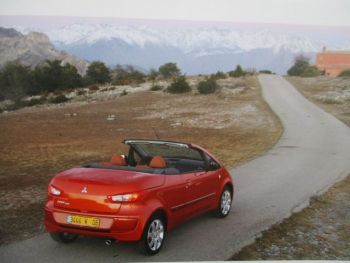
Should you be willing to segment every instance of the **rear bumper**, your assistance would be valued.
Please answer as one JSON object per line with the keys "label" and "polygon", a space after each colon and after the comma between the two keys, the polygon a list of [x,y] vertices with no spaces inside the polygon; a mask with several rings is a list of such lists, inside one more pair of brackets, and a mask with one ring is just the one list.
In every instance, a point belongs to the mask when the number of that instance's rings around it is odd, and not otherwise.
{"label": "rear bumper", "polygon": [[[62,210],[45,206],[45,226],[48,232],[65,232],[72,233],[80,235],[89,236],[93,236],[118,240],[123,241],[136,241],[140,240],[142,235],[143,229],[140,218],[136,217],[94,214],[86,213],[80,213]],[[66,222],[67,215],[74,215],[91,216],[100,218],[100,226],[97,228],[73,225]]]}

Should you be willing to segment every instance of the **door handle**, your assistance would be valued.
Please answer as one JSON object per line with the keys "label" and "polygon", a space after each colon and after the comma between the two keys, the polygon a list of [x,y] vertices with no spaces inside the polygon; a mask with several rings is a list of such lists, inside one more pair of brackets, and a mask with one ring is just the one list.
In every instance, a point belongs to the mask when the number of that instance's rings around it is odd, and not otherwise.
{"label": "door handle", "polygon": [[189,179],[187,180],[186,181],[186,190],[188,188],[193,184],[191,180]]}
{"label": "door handle", "polygon": [[196,171],[195,176],[200,176],[206,173],[204,172],[206,171],[200,171],[202,172],[197,172]]}

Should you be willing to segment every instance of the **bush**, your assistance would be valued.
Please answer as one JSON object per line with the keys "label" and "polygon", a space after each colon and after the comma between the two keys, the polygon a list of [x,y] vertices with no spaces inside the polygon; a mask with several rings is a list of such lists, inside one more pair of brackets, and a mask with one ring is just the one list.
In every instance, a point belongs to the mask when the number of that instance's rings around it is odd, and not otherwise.
{"label": "bush", "polygon": [[145,75],[141,72],[137,70],[132,66],[131,65],[125,66],[117,65],[112,71],[113,79],[112,84],[117,86],[122,85],[139,84],[145,82]]}
{"label": "bush", "polygon": [[28,101],[17,100],[15,101],[13,102],[15,103],[6,106],[5,110],[9,111],[13,111],[18,109],[23,108],[28,106]]}
{"label": "bush", "polygon": [[260,70],[259,73],[264,74],[273,74],[271,70]]}
{"label": "bush", "polygon": [[314,66],[310,66],[306,68],[305,69],[301,75],[301,77],[314,77],[320,75],[320,71]]}
{"label": "bush", "polygon": [[235,70],[234,71],[230,71],[229,74],[230,77],[240,77],[245,75],[245,73],[240,65],[237,65]]}
{"label": "bush", "polygon": [[216,82],[215,78],[210,78],[207,80],[202,81],[198,84],[197,88],[199,92],[199,93],[203,94],[207,94],[214,93],[218,88],[218,86]]}
{"label": "bush", "polygon": [[191,91],[191,88],[187,82],[185,77],[184,76],[180,76],[180,77],[175,78],[171,84],[171,85],[167,87],[167,91],[170,93],[183,93]]}
{"label": "bush", "polygon": [[175,77],[179,76],[181,73],[180,69],[178,68],[176,63],[167,63],[159,67],[159,72],[164,78],[168,78]]}
{"label": "bush", "polygon": [[95,85],[92,85],[88,86],[89,91],[95,91],[99,90],[99,86],[94,84]]}
{"label": "bush", "polygon": [[27,106],[31,106],[38,105],[44,103],[45,99],[43,98],[38,99],[34,98],[33,98],[27,102]]}
{"label": "bush", "polygon": [[152,91],[158,91],[163,89],[163,87],[157,84],[153,85],[152,85],[150,89]]}
{"label": "bush", "polygon": [[153,80],[152,81],[156,80],[160,73],[156,70],[155,69],[151,69],[149,74],[148,76],[149,80]]}
{"label": "bush", "polygon": [[16,63],[7,63],[0,71],[0,100],[3,99],[19,100],[27,95],[35,95],[47,92],[60,92],[63,90],[67,90],[78,87],[82,85],[82,78],[78,73],[77,69],[72,65],[67,62],[64,66],[60,60],[53,60],[51,61],[47,60],[33,69],[29,68],[31,67],[21,65]]}
{"label": "bush", "polygon": [[69,101],[69,97],[68,99],[65,95],[60,95],[53,97],[48,101],[51,103],[56,104],[63,103]]}
{"label": "bush", "polygon": [[346,70],[345,70],[341,72],[338,76],[341,77],[350,77],[350,69]]}
{"label": "bush", "polygon": [[77,91],[77,95],[80,96],[84,96],[86,93],[86,91],[82,89],[81,89]]}
{"label": "bush", "polygon": [[224,79],[228,76],[223,72],[221,71],[217,71],[216,73],[211,75],[211,78],[215,78],[216,80],[219,79]]}

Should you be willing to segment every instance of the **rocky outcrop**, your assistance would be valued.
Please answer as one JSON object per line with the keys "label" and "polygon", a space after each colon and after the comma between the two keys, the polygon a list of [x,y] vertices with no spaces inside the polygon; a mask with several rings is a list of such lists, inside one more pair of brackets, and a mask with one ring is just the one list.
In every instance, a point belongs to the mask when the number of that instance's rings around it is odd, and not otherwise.
{"label": "rocky outcrop", "polygon": [[30,66],[35,66],[47,60],[52,60],[56,59],[61,60],[63,64],[70,63],[76,67],[80,74],[84,75],[89,64],[87,61],[78,58],[64,51],[56,50],[47,35],[37,32],[31,32],[26,35],[24,35],[13,29],[0,27],[0,67],[4,65],[8,62],[13,61]]}

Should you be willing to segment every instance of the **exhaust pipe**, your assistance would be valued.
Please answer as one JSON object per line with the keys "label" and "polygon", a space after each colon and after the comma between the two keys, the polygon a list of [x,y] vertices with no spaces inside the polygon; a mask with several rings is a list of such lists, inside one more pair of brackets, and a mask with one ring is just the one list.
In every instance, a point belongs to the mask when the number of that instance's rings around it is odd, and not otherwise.
{"label": "exhaust pipe", "polygon": [[106,239],[108,240],[105,240],[105,244],[108,246],[110,246],[113,242],[114,241],[110,239]]}

